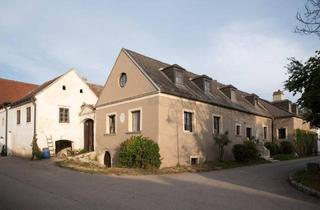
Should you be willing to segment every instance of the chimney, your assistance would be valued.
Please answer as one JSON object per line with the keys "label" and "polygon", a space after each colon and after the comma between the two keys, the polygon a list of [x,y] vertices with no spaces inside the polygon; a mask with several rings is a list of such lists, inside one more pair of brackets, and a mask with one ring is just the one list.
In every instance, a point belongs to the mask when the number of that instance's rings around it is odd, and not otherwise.
{"label": "chimney", "polygon": [[285,99],[284,96],[283,91],[279,90],[274,92],[273,93],[273,101],[280,101]]}
{"label": "chimney", "polygon": [[247,96],[245,96],[246,100],[247,100],[254,106],[258,105],[257,104],[258,99],[259,97],[255,94],[251,94]]}
{"label": "chimney", "polygon": [[184,73],[185,69],[180,66],[176,64],[174,64],[165,68],[159,69],[161,71],[174,83],[176,84],[183,85],[184,81]]}
{"label": "chimney", "polygon": [[196,77],[191,80],[202,90],[207,93],[211,92],[212,86],[212,78],[211,78],[206,75],[203,75]]}
{"label": "chimney", "polygon": [[231,85],[226,85],[228,86],[221,87],[220,90],[221,91],[230,99],[232,100],[230,101],[234,101],[233,102],[237,100],[236,97],[236,93],[234,92],[238,89],[237,88]]}

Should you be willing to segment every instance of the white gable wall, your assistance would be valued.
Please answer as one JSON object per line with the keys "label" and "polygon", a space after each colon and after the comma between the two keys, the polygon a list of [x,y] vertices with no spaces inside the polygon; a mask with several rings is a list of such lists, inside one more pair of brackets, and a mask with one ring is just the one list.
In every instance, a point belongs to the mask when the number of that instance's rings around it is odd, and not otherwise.
{"label": "white gable wall", "polygon": [[[97,100],[96,96],[82,79],[72,70],[67,73],[41,92],[36,95],[37,116],[36,129],[38,140],[38,144],[40,148],[47,147],[47,138],[52,138],[53,142],[60,140],[69,140],[73,142],[73,148],[78,149],[82,149],[84,144],[83,139],[83,122],[79,115],[81,111],[81,105],[86,104],[95,104]],[[69,123],[59,123],[59,108],[69,108]],[[61,89],[64,84],[67,90]],[[81,88],[84,93],[79,93]]]}

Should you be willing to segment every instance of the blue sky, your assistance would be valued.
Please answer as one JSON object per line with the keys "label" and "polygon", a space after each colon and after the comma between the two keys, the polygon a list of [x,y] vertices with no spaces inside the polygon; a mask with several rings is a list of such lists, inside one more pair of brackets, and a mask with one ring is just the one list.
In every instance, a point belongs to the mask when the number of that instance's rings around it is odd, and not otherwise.
{"label": "blue sky", "polygon": [[[75,68],[80,75],[95,83],[104,84],[109,72],[112,67],[121,48],[124,47],[172,64],[176,63],[197,74],[206,74],[219,81],[228,84],[232,84],[239,89],[249,92],[254,92],[263,98],[270,99],[273,91],[282,88],[283,82],[287,79],[285,66],[288,62],[287,58],[292,57],[304,60],[313,55],[319,44],[319,39],[315,36],[303,36],[293,32],[297,22],[295,18],[296,12],[304,6],[305,0],[276,0],[172,1],[14,1],[0,0],[0,77],[35,83],[41,83],[65,72],[71,68]],[[295,99],[287,92],[287,98]]]}

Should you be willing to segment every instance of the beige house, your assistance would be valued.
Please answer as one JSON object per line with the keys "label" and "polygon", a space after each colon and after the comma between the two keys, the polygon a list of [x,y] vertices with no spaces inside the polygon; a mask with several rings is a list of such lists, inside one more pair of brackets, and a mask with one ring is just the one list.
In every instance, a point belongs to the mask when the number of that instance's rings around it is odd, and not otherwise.
{"label": "beige house", "polygon": [[[215,160],[217,156],[217,149],[214,144],[213,135],[227,131],[233,144],[240,143],[247,137],[254,137],[262,141],[270,141],[277,136],[280,128],[285,128],[287,140],[295,127],[302,127],[302,121],[297,114],[287,111],[272,103],[260,98],[256,95],[243,92],[231,85],[225,85],[218,82],[205,75],[196,75],[175,64],[171,65],[126,49],[122,49],[115,63],[97,102],[96,107],[96,139],[95,148],[98,153],[98,159],[100,163],[109,166],[116,164],[117,160],[117,151],[121,143],[133,135],[141,135],[149,137],[159,144],[162,161],[161,167],[180,165],[195,164],[207,160]],[[232,158],[231,149],[233,145],[229,145],[224,158]],[[280,130],[280,136],[284,132]]]}

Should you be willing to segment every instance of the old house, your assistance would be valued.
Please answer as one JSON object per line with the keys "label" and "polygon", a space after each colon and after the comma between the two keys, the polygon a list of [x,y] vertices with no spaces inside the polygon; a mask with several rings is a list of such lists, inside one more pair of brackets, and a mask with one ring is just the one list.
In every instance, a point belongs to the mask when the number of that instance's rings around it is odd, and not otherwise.
{"label": "old house", "polygon": [[7,130],[7,144],[9,154],[27,157],[31,155],[31,144],[33,136],[36,134],[38,139],[38,144],[40,148],[49,148],[52,155],[57,152],[66,147],[71,147],[74,149],[83,149],[90,151],[94,151],[94,104],[96,103],[101,86],[89,84],[77,74],[75,70],[71,70],[56,78],[46,82],[30,91],[25,95],[5,106],[2,110],[8,109],[7,127],[3,130]]}
{"label": "old house", "polygon": [[[176,64],[171,65],[140,54],[126,49],[122,49],[110,73],[96,105],[96,144],[100,162],[111,161],[105,165],[115,164],[117,160],[116,153],[121,142],[133,135],[143,135],[149,137],[159,144],[162,161],[162,167],[180,164],[192,164],[207,160],[215,160],[218,152],[214,149],[213,135],[227,131],[234,144],[242,142],[246,137],[254,137],[262,141],[270,141],[274,138],[281,139],[283,126],[286,130],[288,139],[294,128],[304,126],[294,109],[286,110],[279,106],[274,102],[269,102],[260,98],[256,95],[243,92],[231,85],[224,85],[205,75],[197,75]],[[232,158],[230,145],[225,158]],[[288,119],[288,125],[281,125],[283,119]]]}

